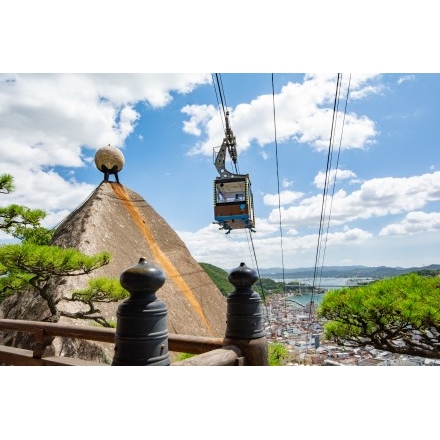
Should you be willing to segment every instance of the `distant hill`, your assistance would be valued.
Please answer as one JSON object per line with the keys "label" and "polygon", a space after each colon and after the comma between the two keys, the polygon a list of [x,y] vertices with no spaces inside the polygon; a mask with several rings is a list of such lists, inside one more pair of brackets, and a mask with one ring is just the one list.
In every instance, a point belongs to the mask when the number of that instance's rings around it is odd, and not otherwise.
{"label": "distant hill", "polygon": [[[408,268],[380,266],[376,267],[369,267],[360,265],[346,266],[327,266],[318,272],[319,277],[332,278],[368,278],[379,279],[391,277],[413,272],[419,272],[427,274],[430,272],[440,272],[440,264],[431,264],[431,265],[420,267],[412,267]],[[315,269],[311,267],[306,268],[292,268],[284,269],[284,278],[310,278],[314,276]],[[260,277],[272,279],[283,279],[283,269],[278,267],[267,268],[259,269]],[[226,280],[231,269],[221,269],[215,266],[205,263],[199,263],[213,279],[206,266],[210,266],[210,270],[214,270],[219,274],[221,273]]]}
{"label": "distant hill", "polygon": [[[211,264],[201,262],[200,265],[222,293],[226,297],[234,291],[235,287],[230,283],[228,278],[230,271],[227,271]],[[269,278],[261,277],[260,282],[254,284],[253,289],[260,292],[264,295],[264,291],[265,292],[269,290],[275,291],[279,287],[276,282]]]}
{"label": "distant hill", "polygon": [[[330,266],[324,267],[319,272],[319,276],[327,278],[331,277],[336,278],[350,278],[363,277],[377,279],[392,277],[413,272],[419,272],[440,271],[440,264],[432,264],[428,266],[407,268],[395,267],[391,267],[381,266],[377,267],[355,266]],[[284,278],[304,278],[313,277],[315,269],[312,267],[306,268],[284,269]],[[278,279],[283,278],[283,268],[269,268],[267,269],[259,269],[260,275],[269,278],[274,278]]]}
{"label": "distant hill", "polygon": [[[322,269],[322,278],[366,278],[379,279],[393,277],[412,272],[416,272],[422,275],[433,275],[440,276],[440,265],[433,264],[428,266],[408,268],[394,268],[382,266],[378,267],[352,266],[330,266]],[[198,263],[200,265],[222,293],[226,297],[235,290],[234,286],[229,282],[228,277],[231,270],[225,270],[211,264],[205,263]],[[263,293],[269,291],[273,292],[278,288],[280,283],[276,283],[273,279],[283,279],[283,273],[281,268],[270,268],[268,269],[259,269],[261,283],[254,284],[253,289]],[[299,268],[295,269],[284,269],[284,279],[307,278],[313,278],[314,272],[314,268]]]}

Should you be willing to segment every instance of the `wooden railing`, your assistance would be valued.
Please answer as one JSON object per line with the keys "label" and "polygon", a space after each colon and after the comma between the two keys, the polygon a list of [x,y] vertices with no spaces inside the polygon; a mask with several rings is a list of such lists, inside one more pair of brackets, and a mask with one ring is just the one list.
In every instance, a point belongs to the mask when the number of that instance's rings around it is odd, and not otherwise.
{"label": "wooden railing", "polygon": [[[33,349],[0,346],[0,364],[9,365],[82,365],[86,366],[107,364],[60,356],[43,355],[56,337],[87,340],[114,344],[113,366],[128,365],[231,366],[261,366],[268,365],[268,345],[262,326],[262,318],[259,295],[250,288],[258,277],[254,271],[246,267],[243,263],[229,274],[229,280],[236,289],[227,297],[227,327],[224,339],[207,337],[168,334],[166,321],[167,309],[165,304],[156,297],[155,291],[163,285],[165,280],[163,272],[148,263],[145,259],[141,258],[138,264],[124,271],[120,276],[121,285],[129,291],[130,297],[121,303],[117,310],[117,329],[69,325],[47,322],[0,319],[0,331],[26,332],[34,335]],[[197,355],[171,364],[168,351]]]}
{"label": "wooden railing", "polygon": [[[50,345],[55,337],[60,337],[110,343],[115,344],[115,329],[84,326],[67,325],[35,321],[0,319],[0,331],[18,331],[33,334],[35,339],[35,345],[33,350],[4,346],[0,345],[0,364],[28,366],[30,365],[39,366],[109,366],[107,364],[60,356],[44,356],[45,348]],[[169,334],[168,339],[168,345],[169,351],[187,353],[198,355],[209,353],[208,356],[190,358],[170,364],[182,366],[189,365],[240,365],[242,356],[241,351],[236,347],[223,347],[223,339],[217,338]]]}

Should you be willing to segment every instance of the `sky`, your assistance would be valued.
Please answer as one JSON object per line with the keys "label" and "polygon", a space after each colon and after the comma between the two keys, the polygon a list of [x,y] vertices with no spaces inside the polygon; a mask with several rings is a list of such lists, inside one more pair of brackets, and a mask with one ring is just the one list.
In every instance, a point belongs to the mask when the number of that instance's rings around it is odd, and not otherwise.
{"label": "sky", "polygon": [[[353,265],[407,267],[439,264],[438,245],[440,241],[440,172],[439,125],[440,105],[436,91],[440,88],[440,74],[430,73],[255,73],[82,74],[8,73],[0,75],[0,173],[11,173],[15,178],[16,192],[0,198],[1,206],[16,203],[47,211],[44,226],[53,228],[85,200],[104,178],[95,165],[94,156],[98,149],[109,144],[121,149],[126,163],[119,174],[120,182],[142,196],[180,236],[196,260],[228,269],[236,267],[242,262],[253,268],[330,266]],[[228,235],[213,222],[213,180],[219,175],[213,162],[215,148],[221,145],[224,135],[221,105],[215,80],[221,78],[222,90],[237,144],[239,172],[250,176],[254,201],[256,233],[235,229]],[[226,169],[234,171],[228,159]],[[2,234],[0,244],[8,239]]]}

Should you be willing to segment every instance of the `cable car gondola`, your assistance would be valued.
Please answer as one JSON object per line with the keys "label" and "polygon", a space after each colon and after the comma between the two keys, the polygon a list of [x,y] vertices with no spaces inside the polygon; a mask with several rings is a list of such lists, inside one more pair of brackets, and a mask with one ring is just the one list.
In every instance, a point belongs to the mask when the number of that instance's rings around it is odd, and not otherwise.
{"label": "cable car gondola", "polygon": [[214,149],[214,163],[220,175],[214,181],[214,223],[220,225],[220,229],[226,229],[228,234],[233,229],[250,229],[253,233],[255,228],[253,198],[251,188],[251,182],[248,174],[234,174],[225,169],[226,150],[235,165],[237,160],[236,143],[235,138],[229,125],[229,112],[226,112],[226,124],[225,137],[221,146]]}

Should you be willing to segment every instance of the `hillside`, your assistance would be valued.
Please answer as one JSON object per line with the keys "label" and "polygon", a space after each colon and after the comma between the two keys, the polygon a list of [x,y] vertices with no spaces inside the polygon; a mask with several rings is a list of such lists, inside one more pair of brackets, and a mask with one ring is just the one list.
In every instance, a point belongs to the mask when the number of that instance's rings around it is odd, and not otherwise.
{"label": "hillside", "polygon": [[[329,266],[325,267],[319,272],[321,277],[328,278],[368,278],[379,279],[396,276],[412,272],[435,271],[440,271],[440,264],[432,264],[428,266],[405,268],[397,267],[396,268],[383,266],[376,267],[356,266]],[[284,269],[284,278],[304,278],[313,277],[315,268],[310,267],[308,268]],[[269,278],[283,278],[283,268],[269,268],[267,269],[259,269],[260,275],[263,275]]]}
{"label": "hillside", "polygon": [[[224,296],[226,297],[233,292],[235,288],[228,280],[229,272],[211,264],[205,263],[198,263],[204,270]],[[253,285],[253,290],[254,290],[260,293],[264,296],[266,291],[276,291],[277,289],[281,289],[280,284],[269,278],[261,278],[258,282]]]}
{"label": "hillside", "polygon": [[[440,265],[433,264],[428,266],[407,268],[395,268],[383,266],[376,267],[356,266],[334,266],[324,267],[321,276],[325,278],[368,278],[379,279],[393,277],[404,274],[414,272],[422,274],[436,274],[440,273]],[[224,296],[226,296],[235,289],[228,281],[229,270],[225,270],[211,264],[205,263],[199,263]],[[270,282],[272,279],[283,279],[283,272],[282,268],[269,268],[267,269],[259,269],[260,274],[264,289],[274,289],[275,287]],[[284,279],[301,278],[312,278],[314,274],[314,268],[298,268],[294,269],[284,269]],[[254,285],[254,289],[258,289],[258,285]]]}
{"label": "hillside", "polygon": [[234,290],[234,286],[228,281],[228,277],[229,273],[222,269],[216,266],[206,263],[199,263],[200,265],[215,284],[220,291],[221,291],[222,295],[226,297]]}

